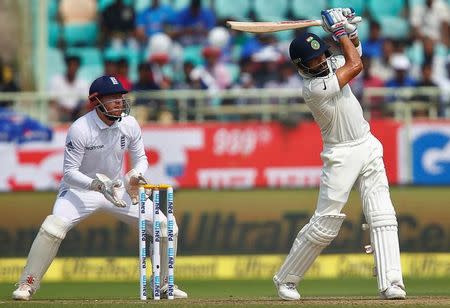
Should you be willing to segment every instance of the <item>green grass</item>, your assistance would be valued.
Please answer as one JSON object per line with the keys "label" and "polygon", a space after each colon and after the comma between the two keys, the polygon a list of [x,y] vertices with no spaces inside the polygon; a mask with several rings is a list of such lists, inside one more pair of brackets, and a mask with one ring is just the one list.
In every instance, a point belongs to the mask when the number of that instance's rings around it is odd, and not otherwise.
{"label": "green grass", "polygon": [[[171,306],[182,307],[220,307],[241,306],[264,307],[280,307],[292,304],[310,307],[345,307],[352,306],[379,307],[393,304],[397,307],[442,307],[450,305],[450,278],[445,279],[430,279],[424,280],[410,279],[406,280],[407,289],[409,298],[405,301],[381,301],[377,299],[376,284],[375,279],[306,280],[301,284],[300,291],[304,299],[294,303],[284,302],[278,299],[276,292],[271,281],[261,280],[211,281],[182,281],[179,286],[189,293],[189,299],[172,301],[162,300],[158,304],[167,307]],[[138,299],[138,283],[44,283],[31,302],[14,302],[9,299],[14,288],[13,284],[0,284],[0,307],[98,307],[139,307],[144,305]],[[146,304],[155,304],[154,301],[149,300]]]}

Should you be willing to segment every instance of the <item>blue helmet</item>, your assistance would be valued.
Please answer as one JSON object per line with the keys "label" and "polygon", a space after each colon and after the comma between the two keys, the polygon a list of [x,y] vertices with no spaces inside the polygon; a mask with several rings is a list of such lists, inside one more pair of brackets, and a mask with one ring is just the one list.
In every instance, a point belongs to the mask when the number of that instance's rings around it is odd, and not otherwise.
{"label": "blue helmet", "polygon": [[93,81],[90,87],[89,92],[89,96],[95,95],[98,96],[102,96],[116,94],[124,94],[128,93],[128,91],[124,89],[121,83],[115,77],[109,76],[101,76]]}
{"label": "blue helmet", "polygon": [[[104,105],[106,104],[101,98],[105,96],[117,94],[127,94],[128,92],[116,78],[112,76],[101,76],[93,81],[90,87],[89,92],[89,99],[95,103],[96,103],[96,108],[105,115],[111,120],[120,120],[124,116],[129,115],[130,111],[130,103],[124,97],[113,100],[116,101],[120,100],[123,106],[119,109],[108,110],[108,108]],[[120,116],[113,113],[119,111],[121,112]]]}
{"label": "blue helmet", "polygon": [[329,46],[319,37],[315,34],[307,32],[304,32],[301,34],[292,41],[289,47],[289,52],[291,60],[297,67],[301,72],[301,73],[307,77],[313,77],[318,74],[311,74],[310,69],[306,64],[309,61],[327,52],[328,52]]}

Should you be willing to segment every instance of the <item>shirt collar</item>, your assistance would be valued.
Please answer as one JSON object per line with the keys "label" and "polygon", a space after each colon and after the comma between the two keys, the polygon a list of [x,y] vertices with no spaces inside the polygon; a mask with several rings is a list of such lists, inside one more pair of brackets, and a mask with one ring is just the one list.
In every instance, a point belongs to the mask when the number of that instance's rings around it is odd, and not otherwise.
{"label": "shirt collar", "polygon": [[91,112],[93,113],[92,117],[94,121],[99,128],[99,129],[103,130],[104,129],[110,129],[118,127],[118,121],[116,121],[110,126],[109,126],[100,119],[97,113],[96,109],[95,109]]}

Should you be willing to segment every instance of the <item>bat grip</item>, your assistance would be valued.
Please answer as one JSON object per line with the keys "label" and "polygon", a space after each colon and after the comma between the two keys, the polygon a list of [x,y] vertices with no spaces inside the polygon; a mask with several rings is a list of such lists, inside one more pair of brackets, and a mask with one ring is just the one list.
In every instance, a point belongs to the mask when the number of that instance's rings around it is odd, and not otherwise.
{"label": "bat grip", "polygon": [[[361,22],[362,21],[362,17],[360,16],[355,16],[348,22],[351,24],[357,24]],[[322,25],[322,20],[317,20],[315,21],[320,22],[320,25]]]}

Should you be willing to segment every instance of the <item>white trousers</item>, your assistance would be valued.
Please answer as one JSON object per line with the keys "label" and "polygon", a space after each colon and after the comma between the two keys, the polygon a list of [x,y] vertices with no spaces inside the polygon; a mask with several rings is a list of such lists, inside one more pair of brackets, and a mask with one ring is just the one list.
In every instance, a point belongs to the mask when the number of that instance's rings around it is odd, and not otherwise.
{"label": "white trousers", "polygon": [[[100,192],[81,190],[71,188],[71,189],[59,193],[53,208],[53,214],[72,225],[72,228],[95,212],[99,211],[106,212],[113,215],[125,223],[134,225],[137,229],[139,211],[138,210],[139,204],[131,204],[131,200],[124,188],[119,188],[119,198],[122,198],[126,202],[127,206],[123,208],[117,207],[107,200]],[[146,201],[147,210],[145,216],[147,223],[147,229],[149,233],[153,224],[152,211],[153,203],[149,200]],[[166,216],[160,211],[160,220],[162,226],[166,226]]]}
{"label": "white trousers", "polygon": [[289,253],[281,267],[274,277],[274,281],[278,284],[292,283],[296,285],[301,281],[307,271],[321,252],[337,235],[345,216],[340,213],[347,201],[353,186],[356,182],[360,192],[364,213],[371,230],[371,240],[374,250],[378,284],[381,293],[394,284],[404,288],[401,271],[400,258],[395,212],[389,194],[388,183],[383,161],[383,149],[381,143],[372,135],[370,134],[364,138],[353,142],[336,145],[325,145],[321,156],[323,163],[319,195],[316,210],[309,223],[302,228],[298,234]]}
{"label": "white trousers", "polygon": [[320,186],[320,190],[316,210],[313,216],[334,215],[339,214],[346,203],[352,188],[355,183],[360,194],[364,209],[364,200],[371,192],[381,187],[388,188],[388,182],[383,160],[383,147],[379,140],[370,134],[368,136],[360,140],[354,142],[328,146],[325,144],[321,156],[323,163]]}

